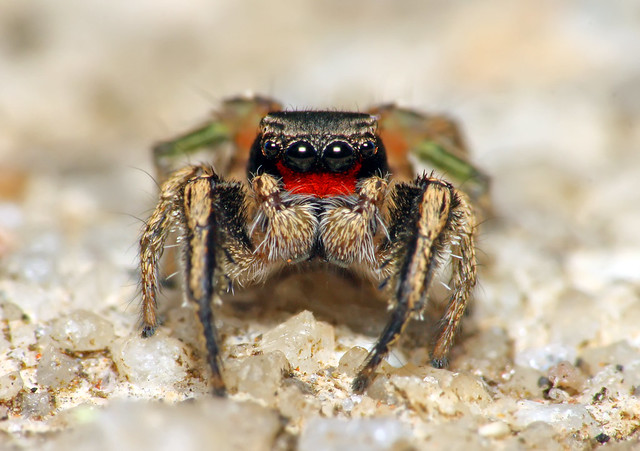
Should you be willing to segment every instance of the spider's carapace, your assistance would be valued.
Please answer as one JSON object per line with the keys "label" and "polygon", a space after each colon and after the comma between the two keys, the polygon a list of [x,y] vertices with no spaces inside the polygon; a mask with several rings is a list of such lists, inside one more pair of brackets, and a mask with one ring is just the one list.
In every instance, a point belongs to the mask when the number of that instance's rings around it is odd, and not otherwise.
{"label": "spider's carapace", "polygon": [[357,181],[374,175],[385,176],[389,170],[384,147],[377,133],[377,123],[374,117],[368,114],[325,111],[300,111],[296,112],[271,112],[261,122],[261,131],[251,148],[248,167],[248,174],[250,178],[255,174],[266,173],[281,179],[285,190],[295,194],[307,194],[322,198],[355,194]]}

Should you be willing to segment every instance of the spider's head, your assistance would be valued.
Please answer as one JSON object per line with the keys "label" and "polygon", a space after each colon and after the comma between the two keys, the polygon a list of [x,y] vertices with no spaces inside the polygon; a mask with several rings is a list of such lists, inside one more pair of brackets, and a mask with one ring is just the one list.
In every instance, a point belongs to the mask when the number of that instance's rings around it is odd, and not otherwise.
{"label": "spider's head", "polygon": [[269,173],[283,179],[284,188],[295,193],[316,195],[320,198],[354,193],[357,180],[378,173],[385,174],[388,170],[384,147],[377,133],[377,122],[375,117],[367,114],[359,113],[320,111],[271,112],[261,120],[259,135],[252,146],[248,168],[249,174]]}

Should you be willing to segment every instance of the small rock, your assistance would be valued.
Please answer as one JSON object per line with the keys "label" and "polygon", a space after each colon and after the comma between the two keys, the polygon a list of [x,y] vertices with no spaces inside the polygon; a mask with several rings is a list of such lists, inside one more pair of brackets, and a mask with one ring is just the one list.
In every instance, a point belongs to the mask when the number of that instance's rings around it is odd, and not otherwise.
{"label": "small rock", "polygon": [[349,377],[355,377],[359,368],[363,363],[368,354],[367,350],[358,346],[356,346],[346,351],[340,359],[337,369],[337,371]]}
{"label": "small rock", "polygon": [[5,299],[6,295],[4,292],[0,292],[0,319],[8,321],[22,320],[24,314],[22,310],[19,306]]}
{"label": "small rock", "polygon": [[23,417],[42,417],[48,414],[52,411],[52,397],[47,391],[37,391],[35,392],[23,392],[21,398],[21,409]]}
{"label": "small rock", "polygon": [[6,374],[0,377],[0,401],[7,401],[13,399],[20,391],[23,387],[23,381],[21,376],[18,371],[14,371]]}
{"label": "small rock", "polygon": [[53,320],[50,333],[52,338],[59,343],[60,347],[74,351],[93,351],[105,349],[115,337],[113,326],[110,322],[93,313],[83,310],[78,310],[70,314]]}
{"label": "small rock", "polygon": [[480,379],[468,373],[456,373],[450,383],[450,388],[463,403],[475,403],[481,406],[485,406],[492,401],[492,397],[485,383]]}
{"label": "small rock", "polygon": [[389,380],[388,385],[392,386],[399,392],[397,396],[418,412],[426,412],[437,411],[444,415],[451,415],[465,414],[469,412],[468,406],[460,400],[454,391],[443,386],[448,384],[440,381],[435,377],[429,376],[422,379],[417,377],[392,375]]}
{"label": "small rock", "polygon": [[495,421],[481,426],[478,430],[479,435],[486,437],[497,438],[503,437],[509,434],[510,430],[509,425],[502,421]]}
{"label": "small rock", "polygon": [[520,366],[531,367],[541,371],[546,371],[552,366],[563,361],[575,361],[577,354],[575,348],[567,346],[557,343],[538,348],[532,348],[526,349],[515,355],[515,363]]}
{"label": "small rock", "polygon": [[469,372],[477,375],[481,375],[489,380],[496,381],[500,379],[500,377],[506,366],[512,362],[513,349],[513,345],[512,341],[504,329],[498,328],[491,328],[471,337],[463,343],[464,352],[455,359],[454,366],[457,370]]}
{"label": "small rock", "polygon": [[147,450],[165,450],[198,451],[204,449],[214,449],[218,451],[246,450],[265,451],[271,450],[277,434],[281,431],[282,425],[276,412],[254,403],[246,403],[206,396],[201,399],[171,405],[160,403],[128,402],[114,402],[91,417],[90,422],[77,426],[73,432],[58,435],[47,442],[44,450],[77,449],[134,451]]}
{"label": "small rock", "polygon": [[27,348],[30,346],[37,344],[38,340],[36,333],[37,333],[37,326],[34,324],[28,324],[21,320],[9,322],[9,332],[11,339],[11,344],[16,348]]}
{"label": "small rock", "polygon": [[282,415],[294,422],[299,422],[306,417],[309,417],[316,414],[320,411],[320,401],[312,395],[305,395],[296,385],[289,385],[279,391],[277,400],[278,404],[278,409]]}
{"label": "small rock", "polygon": [[39,385],[50,387],[55,389],[67,386],[77,375],[81,368],[79,361],[64,354],[54,347],[49,346],[42,352],[42,356],[38,362],[36,374],[36,380]]}
{"label": "small rock", "polygon": [[533,368],[529,367],[516,366],[512,371],[508,380],[498,386],[501,391],[517,398],[534,399],[543,398],[542,389],[538,383],[542,376],[541,372]]}
{"label": "small rock", "polygon": [[309,311],[303,311],[264,334],[260,347],[265,353],[279,350],[283,352],[293,368],[300,371],[304,374],[313,374],[330,363],[335,345],[334,332],[333,327],[326,323],[317,321]]}
{"label": "small rock", "polygon": [[[0,405],[0,421],[2,421],[8,419],[8,415],[9,411],[8,407],[4,405]],[[3,443],[1,439],[0,440],[0,444]]]}
{"label": "small rock", "polygon": [[225,366],[224,379],[229,388],[234,388],[239,391],[248,393],[257,398],[262,399],[269,403],[274,401],[276,392],[281,384],[283,377],[291,371],[291,367],[284,354],[280,351],[275,351],[266,354],[250,356],[234,362],[229,363]]}
{"label": "small rock", "polygon": [[584,388],[586,379],[580,370],[567,361],[563,361],[549,368],[547,377],[552,383],[555,388],[560,388],[566,391],[570,394],[576,394],[581,392]]}
{"label": "small rock", "polygon": [[629,393],[636,393],[640,384],[640,360],[627,363],[624,367],[619,367],[615,365],[609,365],[605,367],[586,382],[587,389],[583,392],[581,397],[582,401],[588,404],[594,402],[599,402],[606,398],[618,399],[622,398],[626,398]]}
{"label": "small rock", "polygon": [[640,360],[640,350],[631,347],[627,341],[621,341],[604,347],[587,349],[580,356],[581,362],[587,372],[591,375],[595,375],[608,365],[622,365],[623,367],[633,361]]}
{"label": "small rock", "polygon": [[439,423],[426,422],[418,426],[419,430],[418,434],[425,439],[420,443],[421,447],[418,449],[433,450],[462,451],[488,449],[486,445],[486,439],[478,434],[478,426],[475,419],[469,416],[464,416],[455,420]]}
{"label": "small rock", "polygon": [[593,428],[596,424],[594,419],[584,405],[576,404],[547,404],[524,400],[517,403],[519,408],[514,414],[516,427],[525,427],[535,422],[543,422],[552,426],[559,431],[578,431],[586,427]]}
{"label": "small rock", "polygon": [[362,418],[347,420],[335,418],[327,418],[315,417],[306,424],[300,436],[299,449],[303,451],[313,450],[318,451],[343,450],[358,451],[399,449],[408,448],[412,440],[411,433],[408,426],[398,420],[390,418]]}
{"label": "small rock", "polygon": [[181,381],[187,376],[189,361],[183,345],[179,340],[157,333],[149,338],[143,338],[136,336],[114,341],[110,346],[112,357],[118,369],[119,373],[135,384],[156,386],[171,385]]}
{"label": "small rock", "polygon": [[560,451],[564,448],[555,440],[556,431],[550,424],[540,421],[534,421],[518,434],[518,441],[526,446],[527,449],[535,449],[556,451]]}

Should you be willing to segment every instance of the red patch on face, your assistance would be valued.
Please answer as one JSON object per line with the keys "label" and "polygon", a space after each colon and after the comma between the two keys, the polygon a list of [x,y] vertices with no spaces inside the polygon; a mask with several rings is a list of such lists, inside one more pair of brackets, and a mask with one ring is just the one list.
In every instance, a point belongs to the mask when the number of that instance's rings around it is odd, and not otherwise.
{"label": "red patch on face", "polygon": [[356,185],[356,176],[361,167],[360,163],[355,164],[354,167],[344,172],[337,173],[329,172],[309,172],[303,173],[297,172],[285,166],[279,161],[276,165],[282,177],[285,189],[295,194],[305,194],[323,198],[341,195],[349,195],[355,193]]}

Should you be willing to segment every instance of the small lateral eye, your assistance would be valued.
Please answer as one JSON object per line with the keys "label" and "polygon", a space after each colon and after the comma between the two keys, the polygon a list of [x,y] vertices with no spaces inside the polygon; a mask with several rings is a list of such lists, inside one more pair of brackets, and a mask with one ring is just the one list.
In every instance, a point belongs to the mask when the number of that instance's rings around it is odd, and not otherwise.
{"label": "small lateral eye", "polygon": [[281,149],[280,145],[274,141],[270,140],[266,140],[268,141],[265,141],[262,147],[263,153],[266,157],[273,157],[277,155]]}
{"label": "small lateral eye", "polygon": [[369,157],[373,155],[377,152],[377,147],[374,141],[370,140],[367,140],[360,145],[360,151],[363,157]]}
{"label": "small lateral eye", "polygon": [[323,153],[323,159],[327,168],[334,172],[340,172],[351,168],[355,160],[355,153],[351,145],[343,141],[334,141],[326,146]]}

